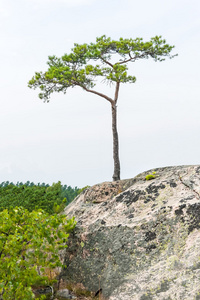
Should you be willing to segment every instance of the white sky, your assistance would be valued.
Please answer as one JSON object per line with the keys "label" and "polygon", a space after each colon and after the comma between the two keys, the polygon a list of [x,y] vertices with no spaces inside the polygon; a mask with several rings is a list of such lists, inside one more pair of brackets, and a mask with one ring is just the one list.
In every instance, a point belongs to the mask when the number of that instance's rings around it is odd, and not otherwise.
{"label": "white sky", "polygon": [[[142,37],[147,40],[156,35],[162,35],[169,44],[176,46],[174,53],[180,54],[176,58],[159,63],[148,60],[140,61],[131,65],[131,73],[137,77],[137,83],[121,86],[118,108],[118,128],[120,143],[121,179],[133,177],[141,172],[152,168],[171,165],[200,164],[200,54],[200,0],[146,0],[140,1],[130,0],[0,0],[0,56],[1,60],[0,85],[0,181],[29,181],[50,183],[60,181],[64,184],[81,187],[112,180],[113,169],[111,120],[111,111],[109,103],[105,100],[76,88],[70,89],[66,95],[53,94],[50,103],[44,103],[37,97],[39,90],[33,91],[26,86],[36,71],[46,71],[46,62],[49,55],[61,56],[65,53],[69,53],[74,43],[95,42],[96,37],[105,34],[113,39]],[[113,96],[114,90],[102,84],[99,90]]]}

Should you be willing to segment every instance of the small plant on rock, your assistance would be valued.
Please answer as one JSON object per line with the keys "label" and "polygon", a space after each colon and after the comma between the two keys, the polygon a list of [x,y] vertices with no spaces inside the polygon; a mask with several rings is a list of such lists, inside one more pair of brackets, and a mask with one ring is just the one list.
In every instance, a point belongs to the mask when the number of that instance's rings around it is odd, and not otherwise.
{"label": "small plant on rock", "polygon": [[156,175],[156,172],[152,172],[152,174],[148,174],[145,178],[145,180],[150,180],[155,179]]}

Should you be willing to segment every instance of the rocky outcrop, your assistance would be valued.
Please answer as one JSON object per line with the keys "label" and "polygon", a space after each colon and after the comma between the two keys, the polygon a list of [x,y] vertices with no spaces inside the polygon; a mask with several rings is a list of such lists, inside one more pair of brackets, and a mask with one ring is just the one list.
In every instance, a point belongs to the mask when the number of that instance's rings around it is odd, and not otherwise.
{"label": "rocky outcrop", "polygon": [[[141,174],[132,179],[114,182],[109,182],[96,185],[86,190],[65,209],[65,214],[70,217],[75,216],[78,224],[74,233],[70,238],[69,243],[65,256],[66,269],[62,271],[62,277],[65,281],[73,283],[82,283],[86,289],[97,293],[101,292],[106,299],[113,300],[128,300],[133,299],[137,300],[166,299],[200,299],[200,166],[180,166],[155,169]],[[157,172],[155,178],[151,180],[145,180],[146,175],[153,172]]]}

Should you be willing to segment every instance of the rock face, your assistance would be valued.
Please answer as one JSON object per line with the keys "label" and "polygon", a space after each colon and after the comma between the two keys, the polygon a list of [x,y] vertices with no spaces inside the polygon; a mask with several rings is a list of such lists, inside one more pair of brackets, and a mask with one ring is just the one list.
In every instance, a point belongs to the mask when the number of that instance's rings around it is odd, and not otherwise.
{"label": "rock face", "polygon": [[[75,216],[77,223],[76,229],[69,241],[65,256],[66,268],[62,273],[62,279],[72,283],[82,283],[86,289],[98,293],[100,289],[104,297],[110,300],[126,300],[133,299],[137,300],[166,299],[200,299],[200,166],[180,166],[155,169],[141,174],[132,179],[115,182],[109,182],[96,185],[86,190],[65,209],[65,214],[70,217]],[[156,177],[151,180],[145,180],[146,175],[156,170]]]}
{"label": "rock face", "polygon": [[56,293],[56,299],[64,299],[62,300],[67,299],[77,299],[77,298],[71,295],[68,289],[60,289],[62,290],[58,290]]}

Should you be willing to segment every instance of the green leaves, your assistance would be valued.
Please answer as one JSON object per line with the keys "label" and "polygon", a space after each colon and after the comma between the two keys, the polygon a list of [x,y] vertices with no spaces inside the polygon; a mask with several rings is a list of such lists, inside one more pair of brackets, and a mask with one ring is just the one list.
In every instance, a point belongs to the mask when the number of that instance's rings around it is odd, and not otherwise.
{"label": "green leaves", "polygon": [[150,174],[146,175],[145,180],[148,180],[146,181],[151,180],[156,178],[156,172],[154,172],[156,171],[152,172],[152,174]]}
{"label": "green leaves", "polygon": [[[66,242],[70,231],[74,229],[75,223],[74,218],[67,221],[65,215],[55,215],[51,216],[41,210],[29,212],[28,210],[19,207],[11,210],[5,210],[0,213],[0,294],[0,298],[4,300],[11,299],[26,299],[30,300],[34,298],[31,287],[37,284],[50,284],[48,277],[45,276],[45,269],[53,269],[62,265],[59,258],[60,245],[66,246]],[[40,269],[41,276],[37,271]]]}
{"label": "green leaves", "polygon": [[41,208],[42,209],[50,214],[57,213],[63,210],[65,206],[75,198],[78,194],[79,190],[77,187],[73,189],[69,186],[62,186],[60,182],[52,184],[52,186],[40,185],[34,185],[33,183],[29,185],[23,184],[17,186],[13,184],[0,185],[0,212],[4,209],[18,206],[22,206],[30,211],[31,211],[37,208]]}
{"label": "green leaves", "polygon": [[[96,38],[96,43],[84,44],[75,44],[70,54],[66,54],[59,58],[50,55],[47,63],[49,67],[45,73],[41,72],[36,72],[34,77],[29,81],[28,86],[31,88],[40,88],[39,98],[48,102],[50,97],[53,92],[61,92],[66,93],[67,88],[78,86],[89,92],[94,92],[93,89],[95,85],[95,79],[100,77],[109,83],[115,82],[120,83],[133,83],[136,81],[136,77],[128,74],[128,62],[134,62],[139,59],[146,59],[151,58],[157,61],[164,61],[166,57],[172,58],[177,55],[170,54],[174,47],[167,44],[165,40],[160,36],[155,36],[145,43],[142,38],[131,39],[133,38],[114,40],[104,35]],[[103,97],[108,100],[103,93],[95,93]]]}

